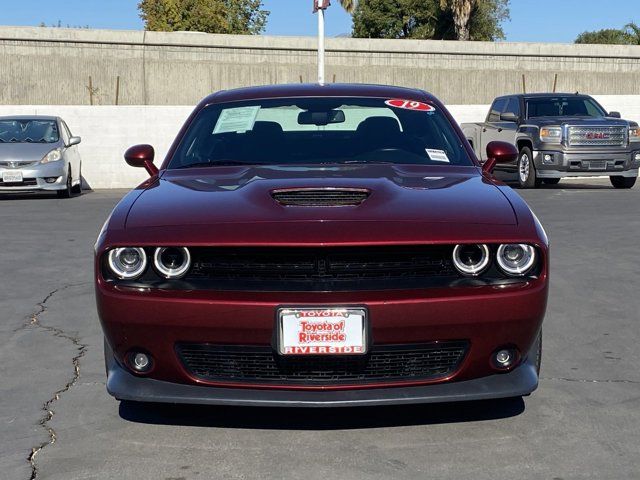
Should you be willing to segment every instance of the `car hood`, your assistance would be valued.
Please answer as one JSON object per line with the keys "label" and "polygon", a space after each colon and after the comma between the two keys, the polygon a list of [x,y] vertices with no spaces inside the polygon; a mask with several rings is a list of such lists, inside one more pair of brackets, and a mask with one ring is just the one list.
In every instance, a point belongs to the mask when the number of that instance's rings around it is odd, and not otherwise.
{"label": "car hood", "polygon": [[42,160],[45,155],[52,150],[58,147],[59,143],[0,143],[0,161],[34,162]]}
{"label": "car hood", "polygon": [[[511,225],[517,224],[512,206],[499,188],[481,176],[476,167],[439,167],[377,165],[364,165],[308,167],[303,166],[289,167],[222,167],[173,171],[167,171],[141,193],[129,211],[125,228],[227,224],[254,224],[262,222],[329,222],[333,221],[364,222],[411,222]],[[365,189],[371,193],[359,206],[335,207],[301,207],[280,205],[272,196],[273,190],[299,188],[350,188]]]}

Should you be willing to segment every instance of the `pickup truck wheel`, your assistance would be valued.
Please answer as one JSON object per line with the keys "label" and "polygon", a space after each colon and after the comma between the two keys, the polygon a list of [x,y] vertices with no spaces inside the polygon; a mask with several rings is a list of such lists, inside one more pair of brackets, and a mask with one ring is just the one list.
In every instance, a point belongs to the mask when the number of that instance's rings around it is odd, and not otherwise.
{"label": "pickup truck wheel", "polygon": [[531,150],[527,147],[523,147],[520,151],[518,162],[518,180],[521,188],[534,188],[540,185],[542,181],[537,178],[536,171]]}
{"label": "pickup truck wheel", "polygon": [[560,178],[548,178],[542,180],[544,184],[555,185],[559,183],[560,182]]}
{"label": "pickup truck wheel", "polygon": [[611,176],[610,179],[611,183],[615,188],[624,189],[628,189],[633,187],[636,183],[637,177],[629,177],[615,176]]}

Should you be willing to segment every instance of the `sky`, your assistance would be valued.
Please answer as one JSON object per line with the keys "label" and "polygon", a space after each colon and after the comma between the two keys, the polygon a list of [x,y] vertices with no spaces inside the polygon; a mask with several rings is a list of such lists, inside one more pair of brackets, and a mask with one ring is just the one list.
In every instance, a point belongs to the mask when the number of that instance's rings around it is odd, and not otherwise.
{"label": "sky", "polygon": [[[637,0],[568,0],[511,0],[511,20],[503,24],[507,42],[553,42],[572,43],[576,36],[583,31],[605,28],[619,28],[632,21],[640,24],[640,11]],[[92,28],[117,29],[142,29],[143,25],[138,15],[136,0],[0,0],[0,5],[9,4],[9,8],[0,9],[0,25],[27,25],[36,26],[43,22],[49,25],[61,21],[63,26],[88,26]],[[316,35],[317,20],[312,13],[312,0],[263,0],[264,8],[271,12],[265,33],[271,35]],[[336,0],[327,13],[327,36],[336,36],[349,34],[351,30],[351,18],[341,8]]]}

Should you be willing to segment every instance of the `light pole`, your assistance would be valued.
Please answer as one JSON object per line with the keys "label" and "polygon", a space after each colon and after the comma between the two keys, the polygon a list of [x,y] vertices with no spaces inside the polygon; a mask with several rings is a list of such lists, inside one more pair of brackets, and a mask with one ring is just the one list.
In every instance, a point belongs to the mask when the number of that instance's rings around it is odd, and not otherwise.
{"label": "light pole", "polygon": [[323,86],[325,82],[325,21],[324,12],[330,5],[330,0],[314,0],[314,13],[318,13],[318,83]]}

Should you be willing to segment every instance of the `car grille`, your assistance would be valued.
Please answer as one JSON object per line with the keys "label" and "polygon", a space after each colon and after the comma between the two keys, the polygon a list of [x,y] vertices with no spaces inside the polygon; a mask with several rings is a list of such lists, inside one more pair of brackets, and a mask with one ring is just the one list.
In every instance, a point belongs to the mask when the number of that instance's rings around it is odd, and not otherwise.
{"label": "car grille", "polygon": [[280,205],[289,206],[320,207],[351,206],[357,206],[367,199],[370,194],[369,190],[361,189],[335,189],[305,189],[277,190],[272,192],[272,196]]}
{"label": "car grille", "polygon": [[582,127],[576,126],[571,126],[568,130],[568,144],[571,146],[625,146],[627,142],[627,128],[623,126]]}
{"label": "car grille", "polygon": [[3,182],[1,178],[0,179],[0,187],[4,186],[5,187],[11,187],[32,186],[36,186],[37,184],[37,179],[33,178],[24,178],[22,182]]}
{"label": "car grille", "polygon": [[265,384],[318,385],[371,383],[387,381],[404,381],[437,379],[449,376],[457,370],[463,360],[468,348],[467,342],[460,341],[425,344],[405,345],[373,346],[367,355],[359,356],[320,356],[286,357],[275,354],[271,347],[249,346],[225,346],[205,344],[178,344],[176,348],[178,356],[186,369],[196,378],[212,381]]}
{"label": "car grille", "polygon": [[0,161],[0,167],[11,168],[22,168],[24,167],[33,165],[39,162],[40,161]]}
{"label": "car grille", "polygon": [[[458,276],[452,261],[452,246],[394,246],[390,247],[347,247],[307,248],[303,247],[233,248],[195,248],[191,250],[193,262],[185,280],[205,280],[216,284],[223,288],[251,289],[252,284],[260,290],[272,288],[280,290],[338,290],[375,288],[378,281],[382,289],[399,288],[395,281],[420,280]],[[366,286],[358,282],[370,282]]]}

